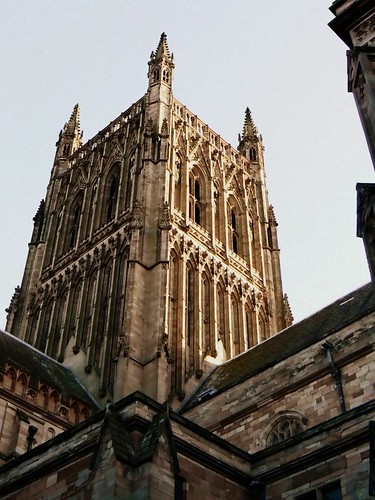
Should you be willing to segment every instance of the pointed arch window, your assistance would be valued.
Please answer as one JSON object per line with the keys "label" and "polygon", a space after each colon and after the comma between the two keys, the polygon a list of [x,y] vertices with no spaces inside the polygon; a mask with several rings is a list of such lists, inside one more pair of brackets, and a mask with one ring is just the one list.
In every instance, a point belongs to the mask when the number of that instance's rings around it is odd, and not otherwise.
{"label": "pointed arch window", "polygon": [[65,250],[66,251],[72,250],[76,246],[78,238],[81,219],[83,199],[83,192],[80,192],[76,197],[73,203],[72,203],[68,218],[68,222],[67,243]]}
{"label": "pointed arch window", "polygon": [[114,219],[116,215],[119,187],[119,167],[112,169],[112,171],[108,178],[106,185],[106,191],[105,214],[105,221],[103,222],[108,222]]}
{"label": "pointed arch window", "polygon": [[266,439],[266,445],[271,446],[281,442],[301,432],[305,429],[306,425],[302,418],[286,415],[280,415],[280,416],[273,425],[273,426]]}
{"label": "pointed arch window", "polygon": [[187,349],[186,370],[189,374],[195,367],[195,340],[194,336],[195,302],[195,275],[194,270],[190,264],[188,264],[186,276],[186,341]]}
{"label": "pointed arch window", "polygon": [[228,223],[229,229],[229,238],[232,251],[240,256],[241,251],[240,230],[240,217],[237,209],[233,206],[229,206],[228,220],[229,224]]}
{"label": "pointed arch window", "polygon": [[128,166],[127,183],[126,190],[125,203],[125,207],[126,209],[130,208],[132,199],[134,183],[134,182],[136,159],[135,151],[134,151],[129,155]]}
{"label": "pointed arch window", "polygon": [[204,355],[210,354],[212,348],[211,344],[210,311],[210,292],[211,294],[210,285],[210,281],[207,273],[205,272],[202,276],[202,308],[201,306],[202,314],[202,340],[203,344],[202,348]]}
{"label": "pointed arch window", "polygon": [[189,177],[189,217],[195,222],[200,225],[202,225],[202,188],[200,179],[195,175],[192,172]]}
{"label": "pointed arch window", "polygon": [[252,319],[252,315],[248,307],[246,307],[245,312],[245,332],[247,343],[247,347],[248,349],[252,347],[255,345],[253,334]]}
{"label": "pointed arch window", "polygon": [[240,322],[239,321],[239,304],[237,296],[233,294],[231,300],[231,326],[233,342],[233,352],[235,356],[240,353],[242,349],[241,348]]}
{"label": "pointed arch window", "polygon": [[164,69],[163,72],[163,82],[168,83],[169,83],[169,71],[166,69]]}
{"label": "pointed arch window", "polygon": [[155,69],[153,72],[153,81],[154,83],[159,81],[160,79],[160,71],[159,69]]}
{"label": "pointed arch window", "polygon": [[68,157],[70,155],[71,149],[71,145],[69,144],[65,144],[63,148],[63,155],[64,157]]}
{"label": "pointed arch window", "polygon": [[84,313],[82,333],[81,346],[85,349],[90,345],[91,339],[91,335],[93,319],[96,303],[97,274],[97,270],[94,270],[91,275],[89,279],[88,290],[85,307]]}
{"label": "pointed arch window", "polygon": [[218,336],[217,341],[221,341],[223,345],[224,350],[227,351],[227,342],[226,333],[225,320],[226,314],[224,285],[218,284],[217,289],[217,309],[218,331]]}
{"label": "pointed arch window", "polygon": [[97,203],[98,193],[98,181],[99,180],[95,179],[92,184],[90,200],[90,209],[88,215],[87,223],[86,228],[86,234],[87,238],[90,235],[91,231],[92,221],[95,220],[94,217],[96,207]]}
{"label": "pointed arch window", "polygon": [[45,352],[47,344],[50,325],[52,313],[53,304],[52,299],[46,307],[46,309],[42,326],[40,338],[39,345],[38,347],[41,352]]}
{"label": "pointed arch window", "polygon": [[250,161],[257,161],[257,155],[256,150],[253,146],[252,148],[251,146],[249,154],[250,158]]}

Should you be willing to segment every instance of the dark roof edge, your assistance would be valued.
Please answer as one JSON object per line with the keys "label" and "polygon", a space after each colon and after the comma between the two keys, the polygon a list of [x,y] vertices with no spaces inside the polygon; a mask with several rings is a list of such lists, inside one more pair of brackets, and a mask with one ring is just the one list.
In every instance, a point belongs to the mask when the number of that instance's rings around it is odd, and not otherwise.
{"label": "dark roof edge", "polygon": [[326,337],[331,335],[344,328],[355,321],[366,316],[375,310],[374,303],[363,308],[360,314],[355,315],[354,320],[352,317],[348,318],[335,327],[328,330],[318,338],[313,339],[302,346],[298,346],[294,350],[286,352],[284,355],[265,364],[258,369],[235,380],[224,387],[209,395],[202,400],[194,401],[197,395],[201,386],[213,375],[216,370],[221,368],[227,363],[231,363],[240,357],[245,356],[250,351],[256,351],[257,349],[264,348],[267,342],[271,342],[280,335],[293,334],[293,330],[310,321],[315,317],[337,304],[345,303],[350,300],[357,293],[368,288],[375,287],[374,283],[370,282],[338,299],[327,306],[295,324],[288,327],[269,338],[265,341],[259,344],[229,360],[225,363],[217,366],[201,384],[197,386],[186,401],[181,404],[177,411],[181,414],[215,397],[229,389],[260,373],[265,370],[274,366],[291,356],[303,350]]}

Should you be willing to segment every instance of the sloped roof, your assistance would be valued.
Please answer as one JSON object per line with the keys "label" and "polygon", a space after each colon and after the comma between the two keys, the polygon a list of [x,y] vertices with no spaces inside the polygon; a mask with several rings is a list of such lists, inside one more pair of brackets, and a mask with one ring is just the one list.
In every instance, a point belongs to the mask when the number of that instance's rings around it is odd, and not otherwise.
{"label": "sloped roof", "polygon": [[221,365],[217,366],[195,391],[188,400],[181,405],[179,412],[184,412],[203,401],[241,382],[295,354],[314,343],[375,311],[375,285],[370,283],[337,300],[337,301],[298,323],[282,331],[260,344]]}
{"label": "sloped roof", "polygon": [[28,344],[7,332],[0,330],[0,371],[4,371],[7,362],[21,369],[30,375],[29,386],[38,389],[39,383],[44,383],[56,389],[61,392],[63,401],[67,402],[71,398],[79,400],[88,404],[93,408],[98,408],[98,405],[86,389],[80,383],[71,370]]}

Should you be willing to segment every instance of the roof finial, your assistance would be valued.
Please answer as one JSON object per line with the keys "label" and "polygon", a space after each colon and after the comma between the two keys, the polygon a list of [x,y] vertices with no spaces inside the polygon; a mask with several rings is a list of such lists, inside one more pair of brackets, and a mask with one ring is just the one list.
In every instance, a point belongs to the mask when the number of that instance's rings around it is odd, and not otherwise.
{"label": "roof finial", "polygon": [[247,107],[245,111],[245,118],[243,130],[242,139],[250,138],[256,136],[257,138],[258,134],[258,131],[253,121],[250,109]]}
{"label": "roof finial", "polygon": [[[167,37],[164,31],[161,35],[160,40],[158,46],[154,55],[154,58],[160,58],[164,56],[165,56],[169,59],[171,59],[171,57],[168,46],[167,41]],[[172,58],[173,60],[173,55]]]}
{"label": "roof finial", "polygon": [[78,135],[80,134],[80,108],[78,102],[74,107],[71,115],[69,121],[65,124],[64,128],[64,132],[67,134]]}

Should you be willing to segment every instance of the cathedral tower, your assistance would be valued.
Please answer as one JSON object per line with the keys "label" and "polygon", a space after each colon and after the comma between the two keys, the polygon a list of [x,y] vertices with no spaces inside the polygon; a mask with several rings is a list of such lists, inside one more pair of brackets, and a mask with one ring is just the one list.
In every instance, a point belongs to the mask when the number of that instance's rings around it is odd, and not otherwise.
{"label": "cathedral tower", "polygon": [[275,214],[267,199],[262,140],[247,108],[242,136],[237,151],[175,98],[172,91],[174,63],[168,48],[166,35],[162,34],[157,49],[150,55],[147,94],[82,146],[78,104],[60,134],[56,147],[56,155],[46,196],[37,213],[22,284],[13,298],[9,311],[7,329],[27,342],[72,368],[86,386],[104,404],[108,399],[116,400],[138,389],[159,401],[182,399],[213,363],[220,363],[252,347],[290,324],[291,316],[287,301],[283,298]]}

